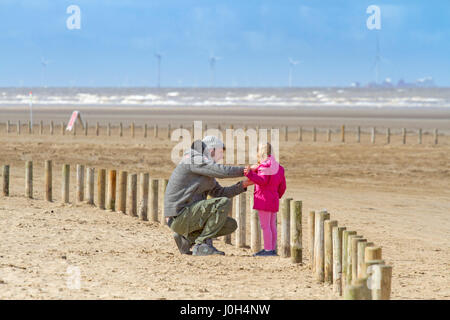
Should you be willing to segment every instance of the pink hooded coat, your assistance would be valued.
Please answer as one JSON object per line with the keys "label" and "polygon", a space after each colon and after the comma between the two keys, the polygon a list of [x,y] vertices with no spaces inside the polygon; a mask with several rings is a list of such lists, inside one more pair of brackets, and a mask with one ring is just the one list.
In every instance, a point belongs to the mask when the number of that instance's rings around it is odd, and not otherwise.
{"label": "pink hooded coat", "polygon": [[274,212],[278,212],[279,208],[279,200],[283,195],[286,189],[286,182],[284,172],[284,168],[277,162],[273,156],[270,156],[257,167],[256,171],[251,170],[246,174],[247,178],[255,183],[254,202],[253,209]]}

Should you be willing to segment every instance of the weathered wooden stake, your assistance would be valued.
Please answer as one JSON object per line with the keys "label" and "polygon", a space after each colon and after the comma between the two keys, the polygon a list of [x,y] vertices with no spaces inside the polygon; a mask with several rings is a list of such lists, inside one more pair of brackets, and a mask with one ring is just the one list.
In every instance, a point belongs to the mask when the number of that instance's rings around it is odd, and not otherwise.
{"label": "weathered wooden stake", "polygon": [[32,161],[26,161],[25,168],[26,183],[25,186],[25,196],[28,198],[33,198],[33,165]]}
{"label": "weathered wooden stake", "polygon": [[[101,169],[98,171],[97,184],[97,204],[100,209],[105,210],[106,208],[105,204],[106,200],[106,169]],[[94,193],[93,191],[94,169],[92,168],[91,172],[87,173],[91,175],[92,175],[92,190],[90,190],[90,193],[88,203],[93,204]]]}
{"label": "weathered wooden stake", "polygon": [[285,141],[288,141],[288,126],[286,126],[285,125],[284,130]]}
{"label": "weathered wooden stake", "polygon": [[373,271],[371,285],[372,283],[372,300],[390,300],[391,290],[392,266],[380,264],[375,264],[372,268]]}
{"label": "weathered wooden stake", "polygon": [[76,191],[76,201],[79,202],[83,202],[84,200],[84,180],[85,166],[83,165],[77,165],[76,168],[76,176],[77,180]]}
{"label": "weathered wooden stake", "polygon": [[154,126],[154,137],[158,137],[158,126],[156,123]]}
{"label": "weathered wooden stake", "polygon": [[127,190],[128,198],[128,215],[132,216],[133,217],[137,217],[137,174],[132,174],[129,176],[128,183],[128,192]]}
{"label": "weathered wooden stake", "polygon": [[340,296],[342,295],[342,235],[346,228],[344,227],[340,227],[334,226],[332,229],[332,233],[333,255],[333,291]]}
{"label": "weathered wooden stake", "polygon": [[96,136],[99,136],[99,132],[100,128],[99,122],[96,122]]}
{"label": "weathered wooden stake", "polygon": [[87,121],[85,121],[85,125],[84,130],[85,136],[88,136],[88,130],[89,126]]}
{"label": "weathered wooden stake", "polygon": [[346,284],[348,285],[352,284],[353,260],[354,262],[353,252],[354,254],[353,247],[353,238],[357,238],[359,239],[363,237],[360,235],[349,235],[348,239],[347,248],[347,265],[346,280]]}
{"label": "weathered wooden stake", "polygon": [[302,128],[300,125],[298,128],[298,141],[302,141]]}
{"label": "weathered wooden stake", "polygon": [[434,129],[434,144],[437,145],[438,143],[438,129]]}
{"label": "weathered wooden stake", "polygon": [[20,135],[21,133],[21,124],[20,119],[17,124],[17,135]]}
{"label": "weathered wooden stake", "polygon": [[402,130],[402,140],[403,144],[406,144],[406,130],[404,127]]}
{"label": "weathered wooden stake", "polygon": [[131,137],[134,138],[135,136],[135,124],[136,123],[132,122],[130,128],[131,133]]}
{"label": "weathered wooden stake", "polygon": [[43,135],[43,121],[41,120],[39,124],[39,134],[42,135]]}
{"label": "weathered wooden stake", "polygon": [[45,176],[45,200],[49,201],[53,201],[53,195],[52,197],[53,192],[52,171],[52,160],[45,160],[44,168]]}
{"label": "weathered wooden stake", "polygon": [[315,215],[315,226],[314,257],[314,265],[316,280],[320,282],[324,282],[324,258],[325,254],[324,249],[324,222],[330,218],[330,214],[325,211],[322,211]]}
{"label": "weathered wooden stake", "polygon": [[354,235],[356,235],[356,231],[345,230],[343,231],[342,250],[342,284],[343,290],[347,283],[346,278],[347,272],[348,254],[348,250],[349,236]]}
{"label": "weathered wooden stake", "polygon": [[341,142],[344,143],[345,141],[345,125],[342,125],[341,128]]}
{"label": "weathered wooden stake", "polygon": [[386,143],[389,144],[390,144],[390,128],[387,128],[386,131]]}
{"label": "weathered wooden stake", "polygon": [[108,175],[108,190],[107,209],[108,209],[112,211],[115,211],[116,205],[116,174],[117,174],[116,170],[109,170]]}
{"label": "weathered wooden stake", "polygon": [[238,228],[236,234],[236,246],[240,248],[245,247],[246,243],[246,199],[245,194],[240,193],[236,198],[236,218],[238,226]]}
{"label": "weathered wooden stake", "polygon": [[147,215],[148,209],[148,205],[149,183],[149,173],[141,173],[140,176],[140,189],[139,187],[140,193],[140,199],[138,211],[139,218],[144,221],[148,221],[148,217]]}
{"label": "weathered wooden stake", "polygon": [[9,196],[9,184],[10,170],[10,166],[8,165],[4,165],[2,170],[3,182],[2,192],[3,196]]}
{"label": "weathered wooden stake", "polygon": [[338,225],[338,222],[334,220],[325,220],[324,223],[324,281],[329,284],[333,284],[333,250],[332,233],[332,229]]}
{"label": "weathered wooden stake", "polygon": [[359,239],[355,237],[356,238],[352,238],[351,248],[352,254],[351,252],[352,258],[351,257],[352,271],[352,281],[354,281],[358,279],[358,266],[359,262],[358,257],[358,245],[361,243],[367,243],[366,239],[359,238]]}
{"label": "weathered wooden stake", "polygon": [[111,136],[111,125],[112,124],[108,123],[107,128],[107,136]]}
{"label": "weathered wooden stake", "polygon": [[144,124],[144,138],[147,138],[147,124]]}
{"label": "weathered wooden stake", "polygon": [[[86,196],[85,196],[87,204],[94,205],[94,195],[95,173],[95,169],[87,166],[86,171]],[[98,191],[97,195],[98,199],[98,206],[100,209],[104,209],[104,186],[101,185],[102,183],[101,179],[102,179],[101,169],[98,174]],[[102,199],[103,197],[103,203],[101,203]]]}
{"label": "weathered wooden stake", "polygon": [[6,127],[6,133],[9,134],[10,132],[10,120],[7,120]]}
{"label": "weathered wooden stake", "polygon": [[261,249],[261,230],[259,216],[257,210],[253,210],[253,196],[254,192],[253,191],[254,187],[249,187],[248,192],[250,196],[249,199],[249,204],[250,202],[249,208],[251,220],[250,219],[251,235],[251,251],[255,253],[260,251]]}
{"label": "weathered wooden stake", "polygon": [[290,223],[291,231],[290,229],[291,245],[291,261],[294,263],[302,263],[302,201],[291,201],[290,206],[291,204],[290,211],[291,219]]}
{"label": "weathered wooden stake", "polygon": [[375,144],[376,134],[376,129],[374,126],[372,129],[371,140],[372,144]]}
{"label": "weathered wooden stake", "polygon": [[127,171],[121,171],[119,172],[118,191],[118,209],[117,211],[121,213],[126,213],[126,204],[127,184]]}
{"label": "weathered wooden stake", "polygon": [[123,135],[123,126],[122,122],[120,122],[119,127],[119,136],[122,137]]}
{"label": "weathered wooden stake", "polygon": [[285,258],[290,256],[290,202],[294,199],[290,198],[285,198],[282,203],[281,232],[281,257]]}
{"label": "weathered wooden stake", "polygon": [[365,262],[365,248],[369,246],[373,246],[373,243],[364,241],[357,243],[357,278],[359,279],[363,278],[367,276],[364,272],[365,272],[364,266]]}
{"label": "weathered wooden stake", "polygon": [[331,140],[331,130],[329,129],[327,129],[327,142],[330,142]]}
{"label": "weathered wooden stake", "polygon": [[68,164],[64,164],[62,167],[62,185],[61,194],[62,202],[65,203],[69,203],[69,193],[70,173],[70,165]]}
{"label": "weathered wooden stake", "polygon": [[65,123],[63,122],[61,122],[61,135],[64,136],[65,134]]}
{"label": "weathered wooden stake", "polygon": [[308,221],[308,232],[309,242],[308,240],[309,248],[310,267],[313,271],[314,269],[314,242],[315,236],[314,238],[315,228],[315,211],[311,211],[309,212]]}
{"label": "weathered wooden stake", "polygon": [[359,142],[360,144],[360,140],[361,130],[359,125],[357,128],[357,140],[356,138],[358,144]]}
{"label": "weathered wooden stake", "polygon": [[156,222],[158,221],[158,192],[159,188],[158,187],[159,183],[158,179],[151,179],[150,186],[150,213],[151,221]]}
{"label": "weathered wooden stake", "polygon": [[312,138],[313,142],[316,142],[316,137],[317,137],[316,133],[316,129],[314,126],[312,134]]}
{"label": "weathered wooden stake", "polygon": [[50,123],[50,135],[53,135],[54,133],[54,124],[52,120]]}
{"label": "weathered wooden stake", "polygon": [[419,129],[418,134],[418,144],[422,144],[422,129]]}

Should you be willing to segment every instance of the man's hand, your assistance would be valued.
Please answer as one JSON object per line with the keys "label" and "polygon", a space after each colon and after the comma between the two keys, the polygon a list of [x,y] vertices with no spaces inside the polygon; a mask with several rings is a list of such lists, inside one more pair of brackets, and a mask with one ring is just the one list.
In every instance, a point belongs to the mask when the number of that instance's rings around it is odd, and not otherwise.
{"label": "man's hand", "polygon": [[249,172],[251,170],[250,166],[246,166],[244,169],[244,175],[246,176]]}
{"label": "man's hand", "polygon": [[244,180],[243,181],[243,187],[246,188],[251,185],[254,185],[254,182],[248,179]]}

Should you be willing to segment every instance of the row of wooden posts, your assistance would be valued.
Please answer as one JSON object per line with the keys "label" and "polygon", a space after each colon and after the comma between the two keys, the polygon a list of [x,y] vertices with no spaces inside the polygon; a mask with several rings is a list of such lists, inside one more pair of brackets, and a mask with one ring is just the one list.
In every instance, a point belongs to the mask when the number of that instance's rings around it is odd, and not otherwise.
{"label": "row of wooden posts", "polygon": [[[340,129],[340,140],[343,144],[346,140],[346,130],[345,125],[342,125]],[[371,143],[375,144],[378,131],[375,127],[371,127]],[[385,134],[385,143],[390,145],[392,133],[390,128],[387,128]],[[303,129],[300,125],[297,129],[297,141],[303,141]],[[132,138],[136,138],[135,129],[136,127],[133,121],[129,126],[130,134]],[[361,128],[359,125],[356,129],[356,142],[361,143]],[[422,129],[417,129],[417,143],[422,144],[422,138],[423,134]],[[433,134],[433,143],[437,145],[439,136],[438,129],[434,129]],[[406,145],[407,137],[407,132],[406,128],[402,128],[402,143]],[[158,124],[153,124],[153,136],[158,138],[159,132],[159,128]],[[333,130],[327,128],[326,133],[326,141],[330,143]],[[317,142],[317,128],[313,127],[312,130],[312,141]],[[288,136],[289,126],[284,126],[284,141],[289,141]],[[8,120],[6,124],[6,133],[10,135],[12,126],[11,122]],[[95,128],[95,135],[99,137],[101,129],[99,122],[97,122]],[[40,121],[38,130],[41,135],[44,134],[44,126],[43,121]],[[143,137],[147,139],[148,133],[148,128],[147,124],[144,124],[143,129]],[[84,134],[86,137],[88,134],[89,126],[86,121],[83,126]],[[54,124],[52,120],[50,123],[49,130],[50,135],[54,135]],[[66,135],[66,127],[63,121],[60,126],[62,135]],[[123,137],[123,125],[121,121],[119,124],[119,137]],[[172,127],[169,123],[167,126],[167,136],[170,140]],[[16,132],[19,136],[21,133],[21,122],[18,120]],[[111,137],[111,123],[108,122],[106,135]],[[28,134],[33,134],[33,130],[30,122],[28,121],[27,126],[28,130]],[[71,134],[75,136],[77,133],[77,126],[74,125]],[[217,128],[221,131],[224,128],[219,124]],[[194,125],[192,125],[191,132],[191,136],[194,131]],[[205,123],[203,130],[207,130],[208,126]],[[234,129],[234,125],[230,125],[229,128]],[[249,126],[245,126],[244,129],[247,130]],[[183,129],[183,124],[178,127]],[[260,127],[256,127],[257,132]]]}
{"label": "row of wooden posts", "polygon": [[[311,267],[318,281],[332,284],[336,294],[343,295],[347,299],[389,299],[392,267],[385,265],[381,255],[381,248],[368,241],[354,231],[347,230],[343,227],[338,227],[337,221],[330,220],[330,214],[325,211],[310,211],[309,216],[309,246]],[[99,208],[125,213],[143,220],[165,223],[164,218],[163,205],[159,203],[159,189],[163,198],[168,179],[150,179],[148,173],[139,173],[139,203],[138,201],[137,174],[130,174],[126,171],[118,171],[118,183],[116,170],[99,169],[97,176],[97,200],[94,202],[95,168],[76,165],[76,202],[86,202]],[[281,257],[290,258],[293,263],[303,263],[302,226],[302,202],[291,198],[283,198],[281,205],[281,243],[279,252]],[[250,213],[251,252],[258,252],[261,248],[261,231],[259,217],[256,211],[251,209],[253,207],[252,192],[239,194],[236,198],[234,210],[238,228],[235,235],[235,245],[240,248],[246,247],[246,220],[248,209]],[[44,168],[45,188],[45,200],[53,202],[52,173],[52,160],[46,160]],[[70,165],[65,163],[62,167],[61,202],[69,203]],[[25,196],[33,199],[33,161],[25,161]],[[2,171],[3,181],[2,196],[9,196],[10,176],[10,165],[4,165]],[[223,237],[226,244],[231,244],[231,235]],[[161,205],[161,216],[157,211]],[[249,204],[246,195],[250,193]]]}
{"label": "row of wooden posts", "polygon": [[386,265],[382,257],[382,248],[369,241],[355,231],[349,230],[345,227],[338,226],[338,221],[330,219],[330,214],[325,210],[320,211],[310,211],[309,216],[309,241],[311,268],[317,281],[332,285],[335,294],[344,295],[344,299],[353,300],[390,300],[391,288],[392,266]]}

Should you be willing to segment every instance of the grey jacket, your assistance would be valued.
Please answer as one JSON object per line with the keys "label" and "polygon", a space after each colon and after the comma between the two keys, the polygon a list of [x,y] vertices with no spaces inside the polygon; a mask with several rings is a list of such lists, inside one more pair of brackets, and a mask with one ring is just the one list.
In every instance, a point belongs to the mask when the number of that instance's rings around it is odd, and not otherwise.
{"label": "grey jacket", "polygon": [[199,152],[194,150],[188,150],[183,156],[183,158],[173,171],[166,188],[164,200],[164,214],[166,217],[177,216],[186,207],[196,202],[207,199],[208,194],[212,197],[226,197],[231,198],[247,190],[241,182],[228,187],[223,187],[217,182],[215,178],[226,178],[239,177],[243,176],[244,167],[227,166],[215,163],[208,155],[203,155]]}

